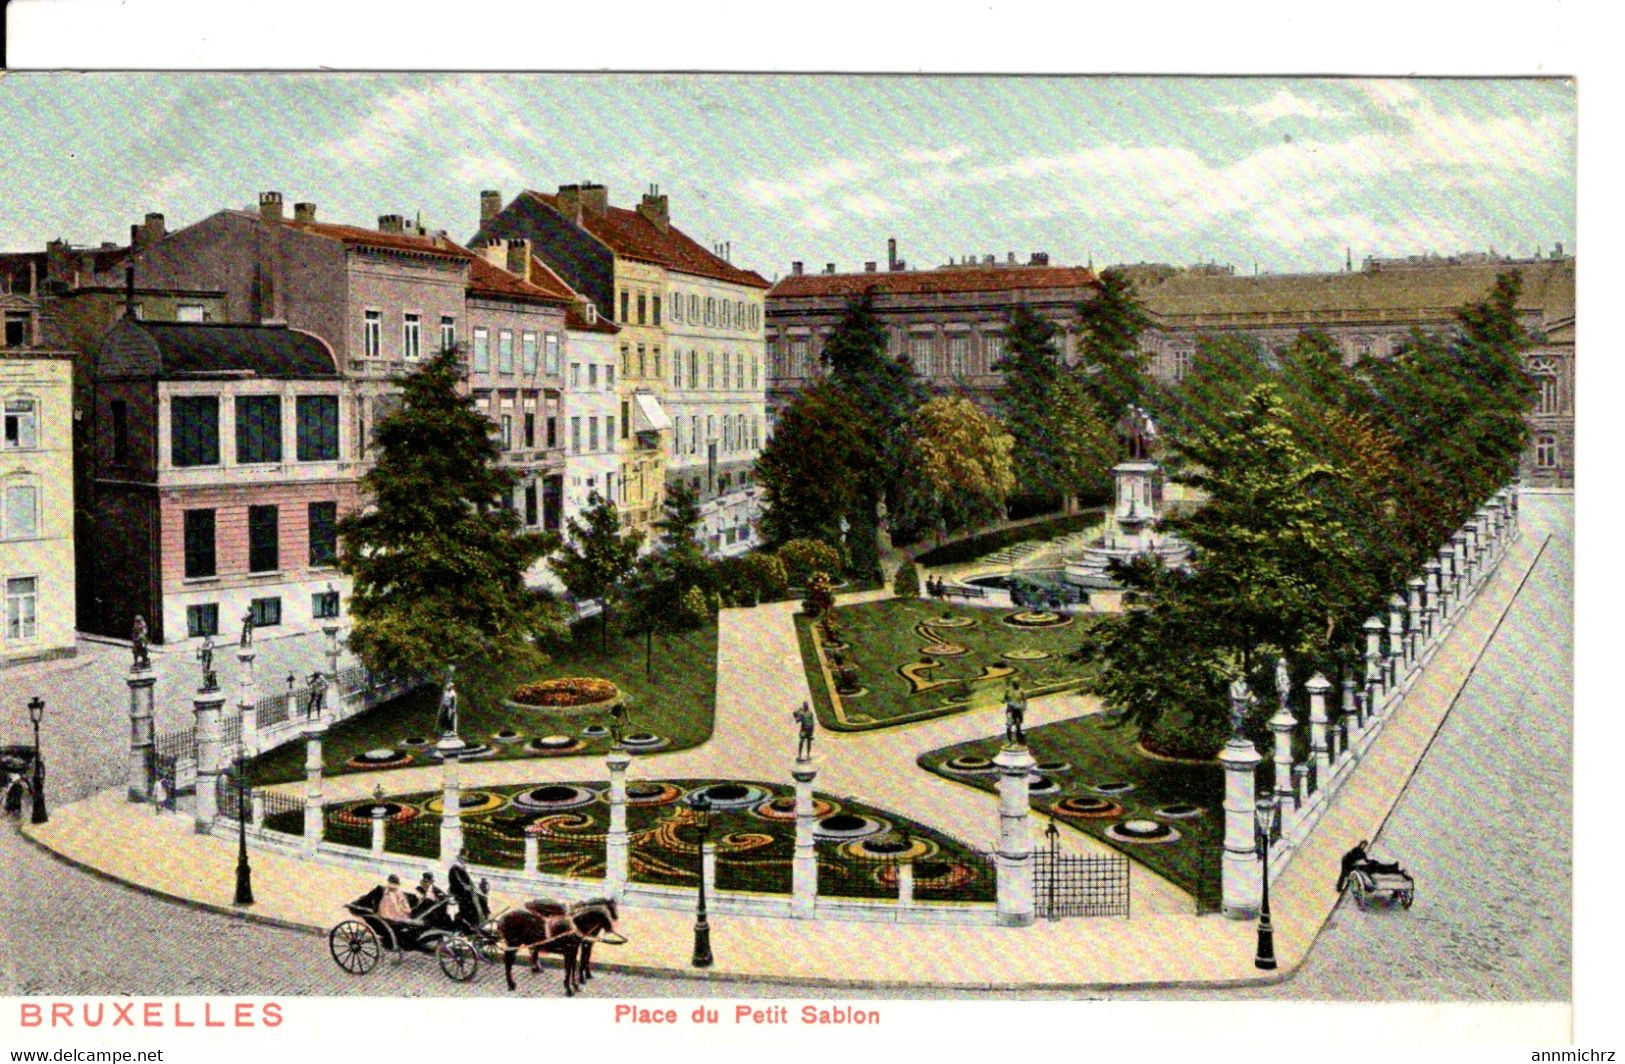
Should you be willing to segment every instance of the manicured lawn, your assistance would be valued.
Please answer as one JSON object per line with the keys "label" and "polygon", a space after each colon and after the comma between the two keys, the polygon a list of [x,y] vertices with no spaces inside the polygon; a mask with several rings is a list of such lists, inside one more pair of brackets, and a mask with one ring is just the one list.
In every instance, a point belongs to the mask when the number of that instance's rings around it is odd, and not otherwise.
{"label": "manicured lawn", "polygon": [[1079,647],[1099,618],[1079,615],[1062,628],[1014,628],[1004,621],[1014,611],[944,604],[924,599],[896,599],[837,608],[837,620],[866,694],[835,697],[824,675],[810,619],[796,617],[799,646],[821,724],[836,731],[858,731],[927,719],[998,701],[1010,676],[1018,677],[1028,696],[1075,688],[1089,678],[1090,668],[1064,657]]}
{"label": "manicured lawn", "polygon": [[[1187,764],[1150,759],[1134,750],[1136,733],[1132,727],[1113,727],[1105,716],[1092,715],[1035,728],[1027,733],[1029,748],[1036,762],[1058,761],[1071,767],[1048,774],[1060,785],[1055,793],[1032,796],[1032,808],[1046,812],[1064,798],[1102,798],[1121,806],[1122,813],[1100,818],[1055,815],[1056,824],[1084,831],[1195,895],[1200,912],[1216,910],[1220,899],[1224,778],[1219,763]],[[922,755],[917,763],[936,774],[988,791],[995,791],[994,775],[957,773],[944,768],[945,761],[964,756],[994,757],[1000,749],[1000,741],[988,739],[942,748]],[[1168,824],[1181,834],[1177,841],[1153,845],[1118,842],[1104,833],[1111,825],[1138,819]],[[1200,816],[1176,819],[1157,815],[1157,810],[1181,803],[1200,808]],[[1090,788],[1117,782],[1133,783],[1133,791],[1110,796]]]}
{"label": "manicured lawn", "polygon": [[[471,863],[496,867],[523,868],[524,829],[540,820],[547,825],[539,846],[539,869],[551,873],[601,879],[604,871],[604,842],[608,827],[607,781],[546,785],[554,795],[572,788],[594,793],[591,800],[550,811],[521,808],[512,798],[536,790],[536,783],[464,792],[463,800],[490,811],[464,814],[464,852]],[[794,848],[793,789],[787,785],[746,781],[725,781],[744,785],[747,807],[711,812],[709,838],[717,843],[717,885],[721,889],[787,894],[791,889]],[[633,881],[690,887],[698,883],[698,827],[684,797],[690,791],[719,781],[716,780],[632,781],[658,792],[652,804],[629,804],[627,821],[632,836],[631,869]],[[994,894],[993,866],[956,840],[886,810],[818,793],[822,816],[847,813],[887,823],[915,847],[916,898],[937,900],[992,901]],[[895,868],[884,859],[867,859],[851,852],[852,842],[818,841],[821,894],[850,897],[896,897]],[[388,828],[385,845],[388,851],[433,859],[438,854],[439,792],[419,792],[386,799],[421,812],[411,820]],[[370,826],[336,819],[350,809],[365,811],[373,801],[328,809],[327,839],[359,847],[369,845]],[[300,814],[290,813],[266,818],[270,830],[302,831]],[[762,815],[761,807],[776,800],[789,807],[779,816]]]}
{"label": "manicured lawn", "polygon": [[[644,673],[644,644],[641,638],[611,638],[607,653],[601,649],[596,626],[589,621],[571,643],[549,648],[550,661],[539,669],[501,669],[471,665],[458,670],[459,731],[466,743],[490,743],[496,758],[529,757],[525,740],[561,734],[581,740],[580,753],[608,753],[610,738],[582,735],[584,727],[609,723],[606,711],[587,710],[574,712],[513,708],[503,704],[519,683],[558,677],[585,676],[607,678],[621,689],[628,712],[628,732],[647,731],[667,739],[666,751],[696,746],[711,736],[715,704],[717,635],[715,624],[689,632],[655,637],[652,679]],[[371,749],[409,750],[402,743],[411,737],[432,740],[440,691],[436,683],[331,727],[324,744],[324,759],[329,776],[364,770],[345,766],[350,759]],[[253,762],[250,779],[256,786],[303,779],[304,744],[296,741],[269,752]],[[504,728],[518,733],[522,741],[498,743],[492,737]],[[434,764],[417,751],[411,764]]]}

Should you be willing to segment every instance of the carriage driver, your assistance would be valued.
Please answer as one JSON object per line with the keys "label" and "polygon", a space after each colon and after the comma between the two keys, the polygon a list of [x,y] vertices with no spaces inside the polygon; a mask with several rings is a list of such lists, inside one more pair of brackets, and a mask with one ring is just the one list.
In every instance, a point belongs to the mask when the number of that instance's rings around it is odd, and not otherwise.
{"label": "carriage driver", "polygon": [[485,890],[476,891],[462,854],[457,854],[449,871],[449,887],[451,896],[458,906],[458,920],[470,927],[478,927],[488,916],[488,907],[485,897]]}

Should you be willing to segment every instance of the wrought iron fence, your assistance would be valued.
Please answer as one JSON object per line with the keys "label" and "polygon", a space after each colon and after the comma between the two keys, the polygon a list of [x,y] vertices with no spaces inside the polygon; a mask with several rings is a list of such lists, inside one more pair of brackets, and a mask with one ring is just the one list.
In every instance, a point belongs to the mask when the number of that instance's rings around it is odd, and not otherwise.
{"label": "wrought iron fence", "polygon": [[288,720],[288,696],[284,693],[262,697],[255,702],[254,711],[257,729],[265,729]]}
{"label": "wrought iron fence", "polygon": [[385,847],[388,852],[401,855],[430,858],[438,858],[440,846],[439,829],[439,817],[421,814],[412,819],[387,825]]}
{"label": "wrought iron fence", "polygon": [[357,692],[369,689],[374,685],[373,675],[364,666],[355,666],[341,670],[338,674],[336,687],[342,696],[348,696]]}
{"label": "wrought iron fence", "polygon": [[240,745],[242,740],[242,715],[237,712],[228,712],[223,715],[222,726],[222,743],[229,748]]}
{"label": "wrought iron fence", "polygon": [[195,760],[197,752],[197,744],[195,727],[189,726],[182,729],[157,735],[154,741],[154,755],[175,762],[183,760]]}
{"label": "wrought iron fence", "polygon": [[1123,855],[1090,856],[1061,853],[1050,850],[1039,850],[1034,855],[1034,891],[1037,915],[1051,920],[1065,917],[1130,916],[1130,861]]}
{"label": "wrought iron fence", "polygon": [[371,848],[371,823],[347,812],[344,808],[329,808],[324,811],[324,826],[323,841],[365,849]]}
{"label": "wrought iron fence", "polygon": [[464,851],[469,861],[485,866],[515,869],[523,868],[524,846],[523,837],[516,837],[484,821],[465,819],[462,826],[464,837]]}
{"label": "wrought iron fence", "polygon": [[280,792],[268,791],[253,792],[262,798],[264,811],[264,829],[285,834],[304,836],[304,815],[306,804],[302,798]]}

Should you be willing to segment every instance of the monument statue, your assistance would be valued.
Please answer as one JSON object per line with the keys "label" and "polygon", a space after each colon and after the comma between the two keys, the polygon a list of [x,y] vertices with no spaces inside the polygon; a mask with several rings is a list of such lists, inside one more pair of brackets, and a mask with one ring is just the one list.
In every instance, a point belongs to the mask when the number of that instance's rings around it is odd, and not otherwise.
{"label": "monument statue", "polygon": [[458,699],[454,681],[449,671],[448,677],[445,683],[437,715],[437,728],[442,737],[452,737],[458,734]]}
{"label": "monument statue", "polygon": [[1152,444],[1158,434],[1155,424],[1143,408],[1129,405],[1115,426],[1115,433],[1125,449],[1129,460],[1150,460]]}
{"label": "monument statue", "polygon": [[1287,660],[1283,656],[1278,658],[1276,665],[1275,681],[1280,707],[1283,712],[1287,711],[1287,705],[1291,688],[1291,683]]}
{"label": "monument statue", "polygon": [[137,613],[133,622],[131,638],[133,662],[132,670],[142,670],[151,668],[148,646],[148,628],[143,616]]}
{"label": "monument statue", "polygon": [[1244,679],[1237,679],[1230,684],[1230,706],[1233,737],[1241,736],[1247,710],[1255,699]]}
{"label": "monument statue", "polygon": [[310,693],[307,714],[310,718],[319,718],[325,710],[325,701],[328,685],[326,678],[320,671],[312,673],[309,679]]}
{"label": "monument statue", "polygon": [[200,663],[202,675],[202,691],[211,692],[218,690],[217,676],[213,666],[214,645],[212,636],[206,635],[202,644],[197,650],[196,655]]}
{"label": "monument statue", "polygon": [[1013,745],[1025,745],[1024,726],[1024,718],[1026,706],[1026,699],[1019,681],[1011,680],[1006,686],[1004,694],[1006,715],[1006,742]]}
{"label": "monument statue", "polygon": [[242,624],[239,644],[240,648],[252,647],[254,626],[252,606],[244,612],[242,619]]}
{"label": "monument statue", "polygon": [[797,761],[811,760],[813,742],[815,734],[816,718],[808,703],[804,701],[799,708],[794,712],[793,717],[799,726]]}

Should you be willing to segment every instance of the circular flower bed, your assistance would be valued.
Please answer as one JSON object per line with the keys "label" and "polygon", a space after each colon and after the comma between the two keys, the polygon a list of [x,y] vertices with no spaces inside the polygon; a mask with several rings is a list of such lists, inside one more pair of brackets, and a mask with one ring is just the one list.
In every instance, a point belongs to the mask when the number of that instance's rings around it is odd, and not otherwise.
{"label": "circular flower bed", "polygon": [[605,736],[609,734],[609,728],[601,724],[592,724],[582,728],[582,735],[587,738],[597,738]]}
{"label": "circular flower bed", "polygon": [[1062,773],[1071,769],[1071,764],[1063,760],[1045,760],[1036,762],[1035,768],[1039,773],[1050,774]]}
{"label": "circular flower bed", "polygon": [[1175,842],[1181,837],[1179,832],[1170,826],[1156,821],[1135,819],[1111,825],[1106,829],[1105,834],[1113,840],[1136,844],[1165,844]]}
{"label": "circular flower bed", "polygon": [[549,784],[536,787],[513,798],[513,805],[528,810],[552,811],[589,804],[597,798],[597,793],[587,788],[571,784]]}
{"label": "circular flower bed", "polygon": [[938,642],[925,645],[920,648],[920,652],[924,655],[942,658],[962,656],[968,653],[968,648],[959,644],[944,642]]}
{"label": "circular flower bed", "polygon": [[1101,794],[1114,795],[1126,794],[1136,789],[1134,784],[1120,781],[1112,781],[1105,783],[1093,785],[1089,789]]}
{"label": "circular flower bed", "polygon": [[1060,787],[1055,780],[1042,776],[1034,776],[1029,778],[1028,791],[1030,795],[1046,795],[1058,792]]}
{"label": "circular flower bed", "polygon": [[383,819],[389,824],[401,824],[417,818],[422,812],[417,807],[409,804],[392,801],[379,801],[374,799],[348,805],[340,808],[332,813],[332,819],[338,822],[354,826],[368,826],[375,820],[377,810],[383,810]]}
{"label": "circular flower bed", "polygon": [[961,773],[991,773],[996,771],[996,767],[990,759],[984,757],[972,755],[960,755],[946,761],[943,766],[946,770]]}
{"label": "circular flower bed", "polygon": [[843,848],[847,854],[854,857],[911,860],[933,856],[937,853],[938,847],[926,839],[914,838],[897,831],[888,832],[846,844]]}
{"label": "circular flower bed", "polygon": [[635,750],[649,750],[658,749],[668,745],[670,740],[661,736],[646,732],[636,732],[624,737],[621,743],[624,747]]}
{"label": "circular flower bed", "polygon": [[[668,804],[677,801],[682,795],[681,789],[671,783],[646,781],[638,781],[627,784],[627,803],[632,806],[656,806]],[[608,790],[602,793],[604,800],[608,801]]]}
{"label": "circular flower bed", "polygon": [[[488,745],[475,743],[463,746],[457,753],[457,760],[466,761],[490,757],[495,753],[494,748]],[[439,761],[443,759],[441,752],[437,749],[430,749],[425,756],[430,760]]]}
{"label": "circular flower bed", "polygon": [[702,794],[707,798],[713,811],[742,809],[758,805],[768,797],[768,793],[763,787],[731,781],[726,781],[708,785],[691,792],[690,797],[697,793]]}
{"label": "circular flower bed", "polygon": [[815,827],[814,832],[815,838],[830,840],[858,840],[890,830],[890,825],[880,820],[851,813],[841,812],[822,818]]}
{"label": "circular flower bed", "polygon": [[[459,793],[459,816],[488,813],[503,808],[507,803],[507,799],[495,793],[473,790]],[[443,797],[434,797],[424,804],[425,811],[434,814],[444,814]]]}
{"label": "circular flower bed", "polygon": [[584,748],[584,744],[580,740],[564,735],[551,735],[534,739],[525,745],[525,749],[533,753],[545,756],[551,756],[576,752]]}
{"label": "circular flower bed", "polygon": [[1034,610],[1015,613],[1001,618],[1004,624],[1018,628],[1033,629],[1062,627],[1072,624],[1073,620],[1070,616],[1047,610]]}
{"label": "circular flower bed", "polygon": [[[781,796],[759,804],[751,810],[752,815],[771,821],[790,821],[795,819],[795,798],[791,796]],[[830,815],[836,809],[832,803],[815,797],[812,804],[814,817],[822,819]]]}
{"label": "circular flower bed", "polygon": [[1022,648],[1005,652],[1000,656],[1006,660],[1019,661],[1035,661],[1048,659],[1053,656],[1049,651],[1027,648]]}
{"label": "circular flower bed", "polygon": [[1050,806],[1052,811],[1062,816],[1093,819],[1115,818],[1122,815],[1124,811],[1120,805],[1102,798],[1073,796],[1061,799]]}
{"label": "circular flower bed", "polygon": [[962,695],[944,697],[939,702],[939,706],[956,708],[968,706],[972,703],[970,697]]}
{"label": "circular flower bed", "polygon": [[400,746],[412,749],[419,749],[433,745],[434,740],[420,736],[413,736],[400,741]]}
{"label": "circular flower bed", "polygon": [[511,729],[505,728],[491,735],[492,740],[500,744],[510,744],[518,742],[524,738],[521,734]]}
{"label": "circular flower bed", "polygon": [[346,767],[357,769],[377,769],[401,767],[412,762],[412,755],[389,748],[371,749],[346,761]]}
{"label": "circular flower bed", "polygon": [[[975,872],[963,864],[941,860],[918,861],[914,865],[914,881],[916,890],[925,889],[952,889],[960,887],[975,879]],[[881,870],[880,880],[889,886],[895,885],[897,880],[896,866],[889,866]]]}
{"label": "circular flower bed", "polygon": [[524,684],[515,688],[512,701],[523,707],[562,709],[596,708],[609,704],[620,697],[619,689],[609,680],[596,677],[565,677]]}
{"label": "circular flower bed", "polygon": [[934,628],[951,628],[972,627],[976,623],[973,618],[944,615],[939,617],[927,619],[923,624]]}
{"label": "circular flower bed", "polygon": [[1167,819],[1192,819],[1202,815],[1204,810],[1193,805],[1183,803],[1179,803],[1159,808],[1153,812],[1156,817]]}

